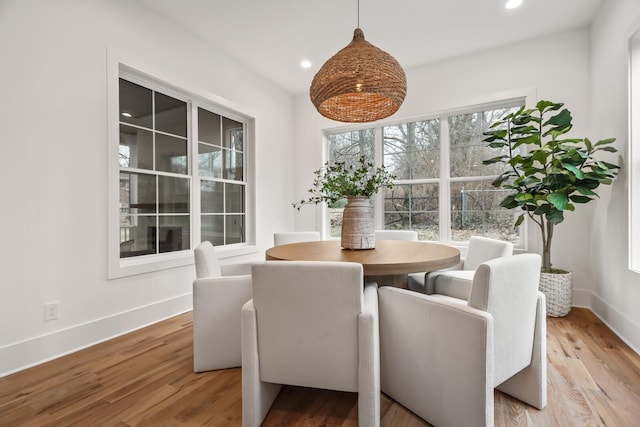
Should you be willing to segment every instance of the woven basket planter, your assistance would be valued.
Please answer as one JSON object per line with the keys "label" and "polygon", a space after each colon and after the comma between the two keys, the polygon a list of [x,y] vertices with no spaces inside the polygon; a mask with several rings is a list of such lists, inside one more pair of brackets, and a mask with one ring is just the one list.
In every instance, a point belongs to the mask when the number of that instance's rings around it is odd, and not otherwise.
{"label": "woven basket planter", "polygon": [[348,202],[344,209],[343,214],[341,237],[341,246],[346,249],[359,250],[375,248],[375,231],[373,215],[373,210],[369,198],[365,197],[347,197]]}
{"label": "woven basket planter", "polygon": [[546,308],[547,316],[556,317],[562,317],[567,315],[571,309],[572,305],[572,272],[566,272],[564,273],[541,273],[540,278],[539,288],[546,298]]}

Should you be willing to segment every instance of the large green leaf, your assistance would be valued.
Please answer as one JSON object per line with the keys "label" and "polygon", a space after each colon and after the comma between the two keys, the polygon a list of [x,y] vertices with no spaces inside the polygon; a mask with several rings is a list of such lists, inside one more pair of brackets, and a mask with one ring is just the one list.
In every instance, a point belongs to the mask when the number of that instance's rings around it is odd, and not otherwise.
{"label": "large green leaf", "polygon": [[531,153],[531,155],[532,159],[537,161],[543,164],[546,163],[549,153],[543,150],[535,150],[535,151]]}
{"label": "large green leaf", "polygon": [[602,161],[604,162],[598,162],[605,165],[607,169],[612,170],[616,169],[620,169],[620,166],[610,163],[606,162]]}
{"label": "large green leaf", "polygon": [[543,126],[551,126],[551,129],[543,133],[543,137],[549,135],[556,132],[556,137],[561,134],[567,131],[572,127],[571,122],[572,122],[572,118],[570,113],[567,109],[563,109],[561,112],[553,116],[545,122],[544,121]]}
{"label": "large green leaf", "polygon": [[544,171],[544,169],[542,168],[528,167],[530,168],[523,169],[524,176],[532,176],[540,172]]}
{"label": "large green leaf", "polygon": [[528,193],[520,193],[515,196],[515,200],[520,201],[518,202],[523,202],[527,201],[532,200],[534,199],[533,195],[532,195]]}
{"label": "large green leaf", "polygon": [[552,209],[552,205],[548,204],[544,204],[544,205],[538,207],[533,213],[536,215],[541,215],[549,213]]}
{"label": "large green leaf", "polygon": [[526,214],[523,214],[519,215],[514,225],[514,228],[516,228],[522,224],[524,220],[525,217],[523,216]]}
{"label": "large green leaf", "polygon": [[[489,129],[492,129],[499,126],[503,125],[506,121],[504,120],[499,120],[490,125]],[[489,132],[484,132],[484,134],[487,134],[491,132]]]}
{"label": "large green leaf", "polygon": [[584,142],[587,149],[590,153],[593,149],[593,147],[591,142],[589,138],[584,138]]}
{"label": "large green leaf", "polygon": [[531,176],[525,176],[521,183],[526,186],[536,183],[540,182],[540,179],[537,177],[533,175],[529,175]]}
{"label": "large green leaf", "polygon": [[512,209],[520,205],[519,204],[515,199],[515,196],[513,195],[508,195],[500,204],[500,206],[508,209]]}
{"label": "large green leaf", "polygon": [[585,177],[584,176],[583,172],[579,169],[572,165],[567,163],[563,163],[564,168],[570,171],[579,179],[583,179]]}
{"label": "large green leaf", "polygon": [[489,159],[485,160],[484,159],[482,163],[483,165],[487,165],[497,163],[502,161],[503,160],[508,158],[508,156],[506,155],[502,155]]}
{"label": "large green leaf", "polygon": [[554,209],[547,213],[546,216],[547,220],[556,225],[560,223],[564,220],[564,216],[563,211],[555,209]]}
{"label": "large green leaf", "polygon": [[506,138],[507,134],[507,130],[505,129],[500,129],[498,130],[485,132],[482,134],[488,136],[483,141],[490,142],[497,139],[503,140]]}
{"label": "large green leaf", "polygon": [[547,200],[551,203],[559,210],[564,210],[569,202],[569,199],[565,194],[557,192],[555,192],[548,195]]}
{"label": "large green leaf", "polygon": [[537,122],[538,118],[532,115],[534,110],[530,109],[526,110],[522,108],[513,114],[512,121],[514,125],[522,125],[528,123],[532,121]]}
{"label": "large green leaf", "polygon": [[535,145],[539,146],[540,144],[540,137],[537,133],[528,136],[511,140],[513,141],[513,147],[514,149],[522,145]]}
{"label": "large green leaf", "polygon": [[514,156],[509,160],[509,164],[512,166],[516,166],[518,164],[523,162],[524,160],[524,159],[521,155],[517,154],[519,155]]}
{"label": "large green leaf", "polygon": [[503,141],[504,142],[498,142],[497,140],[495,141],[494,141],[489,144],[488,143],[488,147],[493,148],[500,148],[508,146],[508,143]]}
{"label": "large green leaf", "polygon": [[553,126],[564,127],[570,124],[572,120],[572,117],[568,109],[563,109],[557,114],[553,116],[543,123],[544,126]]}
{"label": "large green leaf", "polygon": [[591,175],[593,175],[594,174],[586,173],[585,175],[585,179],[581,181],[580,186],[581,187],[589,189],[593,189],[597,188],[600,184],[596,179],[591,179]]}
{"label": "large green leaf", "polygon": [[607,146],[606,147],[602,147],[596,148],[593,152],[599,151],[603,151],[610,152],[614,153],[618,151],[615,147]]}
{"label": "large green leaf", "polygon": [[610,144],[616,141],[616,138],[609,138],[598,141],[594,146],[595,147]]}
{"label": "large green leaf", "polygon": [[589,188],[582,185],[580,186],[576,186],[576,190],[580,193],[587,196],[596,196],[598,195]]}
{"label": "large green leaf", "polygon": [[608,173],[599,171],[597,172],[591,172],[585,173],[585,180],[580,184],[584,184],[588,180],[589,183],[595,182],[595,185],[591,184],[591,188],[597,188],[601,184],[607,185],[611,184],[611,179]]}
{"label": "large green leaf", "polygon": [[555,103],[550,101],[542,100],[536,104],[536,108],[542,113],[548,110],[557,110],[563,106],[565,104],[561,103]]}
{"label": "large green leaf", "polygon": [[[554,192],[561,188],[562,188],[571,183],[568,177],[561,173],[553,173],[546,176],[542,179],[541,184],[543,186],[552,192]],[[551,171],[558,168],[550,168]],[[562,169],[557,170],[562,173],[563,169]]]}
{"label": "large green leaf", "polygon": [[571,201],[575,202],[576,203],[586,203],[594,199],[591,198],[586,196],[578,195],[573,195],[571,196],[570,197]]}
{"label": "large green leaf", "polygon": [[503,183],[509,179],[511,174],[509,173],[504,173],[500,175],[492,182],[492,185],[495,187],[500,187]]}

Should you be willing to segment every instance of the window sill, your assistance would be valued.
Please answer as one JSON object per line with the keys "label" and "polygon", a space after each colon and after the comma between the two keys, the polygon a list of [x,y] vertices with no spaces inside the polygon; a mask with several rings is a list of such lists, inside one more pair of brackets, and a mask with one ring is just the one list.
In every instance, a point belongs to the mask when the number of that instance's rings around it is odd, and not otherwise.
{"label": "window sill", "polygon": [[[156,255],[143,256],[134,258],[127,258],[119,259],[115,266],[110,266],[108,279],[116,279],[129,276],[156,272],[172,268],[181,267],[194,264],[194,259],[193,250],[186,250],[178,252]],[[255,245],[238,245],[216,249],[219,259],[223,261],[239,257],[250,255],[256,255],[260,252]]]}

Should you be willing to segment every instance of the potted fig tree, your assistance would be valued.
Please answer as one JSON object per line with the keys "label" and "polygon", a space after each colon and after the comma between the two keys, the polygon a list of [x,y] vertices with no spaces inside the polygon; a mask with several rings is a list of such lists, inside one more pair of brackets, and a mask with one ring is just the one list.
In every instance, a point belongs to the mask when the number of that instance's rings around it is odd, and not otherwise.
{"label": "potted fig tree", "polygon": [[571,272],[554,268],[552,264],[551,252],[554,228],[565,220],[565,212],[574,210],[577,205],[587,203],[598,197],[595,191],[599,186],[611,184],[618,172],[619,166],[596,158],[598,152],[617,152],[616,148],[611,145],[616,138],[609,138],[593,143],[587,138],[568,138],[564,135],[572,129],[572,117],[570,111],[563,107],[563,103],[540,101],[531,110],[523,107],[505,116],[491,126],[489,131],[484,133],[488,146],[500,150],[502,154],[482,162],[485,164],[504,163],[508,168],[493,181],[494,186],[512,190],[501,202],[503,208],[522,210],[515,223],[516,228],[527,217],[539,227],[542,241],[542,265],[540,289],[547,297],[547,314],[555,317],[567,315],[571,308],[572,286]]}

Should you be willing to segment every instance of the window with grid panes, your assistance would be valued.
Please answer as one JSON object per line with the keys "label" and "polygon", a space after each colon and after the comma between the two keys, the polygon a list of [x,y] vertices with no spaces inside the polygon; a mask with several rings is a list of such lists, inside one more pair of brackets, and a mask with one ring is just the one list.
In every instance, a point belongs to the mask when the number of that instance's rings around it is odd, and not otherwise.
{"label": "window with grid panes", "polygon": [[190,189],[191,185],[188,157],[188,103],[121,78],[120,83],[120,131],[119,154],[120,176],[120,257],[124,258],[185,250],[191,247]]}
{"label": "window with grid panes", "polygon": [[[188,250],[197,242],[208,240],[217,246],[246,242],[246,230],[245,123],[230,118],[207,105],[202,105],[187,94],[177,95],[171,90],[172,97],[159,89],[146,87],[144,82],[119,78],[119,142],[120,258],[129,258]],[[196,153],[197,163],[192,165],[191,152]],[[199,207],[199,211],[193,212],[194,206]]]}
{"label": "window with grid panes", "polygon": [[[493,148],[487,148],[483,134],[493,122],[524,103],[524,97],[514,100],[434,115],[426,119],[394,124],[382,124],[375,128],[334,132],[326,132],[330,162],[356,159],[362,154],[383,164],[396,176],[394,187],[385,189],[375,198],[381,202],[376,210],[376,223],[385,229],[409,229],[418,231],[419,239],[450,242],[465,242],[472,235],[482,235],[520,244],[520,231],[513,228],[515,212],[500,207],[500,202],[506,195],[506,190],[494,188],[491,183],[500,172],[497,165],[485,166],[481,161],[498,155]],[[329,206],[331,237],[339,237],[340,206]]]}

